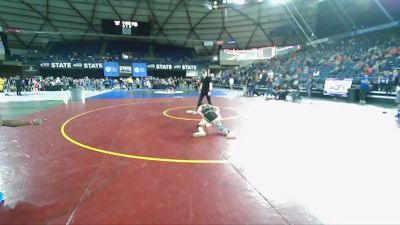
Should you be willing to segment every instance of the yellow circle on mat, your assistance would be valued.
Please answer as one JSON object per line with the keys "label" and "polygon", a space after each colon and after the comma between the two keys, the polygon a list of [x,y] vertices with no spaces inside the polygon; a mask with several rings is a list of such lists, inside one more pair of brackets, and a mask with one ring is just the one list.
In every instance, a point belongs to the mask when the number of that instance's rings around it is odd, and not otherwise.
{"label": "yellow circle on mat", "polygon": [[[92,146],[81,143],[76,140],[72,138],[67,134],[65,130],[66,126],[74,120],[85,115],[95,112],[108,109],[126,106],[138,104],[140,103],[130,103],[128,104],[124,104],[106,107],[96,109],[85,112],[72,117],[63,123],[61,127],[61,132],[62,136],[70,142],[85,149],[93,151],[100,153],[105,154],[122,157],[142,160],[155,161],[161,162],[176,163],[204,164],[222,164],[229,162],[225,160],[196,160],[184,159],[166,158],[150,157],[138,155],[131,154],[127,154],[115,152],[110,150],[97,148]],[[150,103],[155,103],[153,102],[147,102]]]}
{"label": "yellow circle on mat", "polygon": [[[201,119],[193,118],[189,118],[183,117],[173,116],[167,113],[173,110],[188,108],[194,108],[191,106],[183,106],[181,107],[177,107],[168,109],[163,112],[163,115],[169,118],[174,119],[180,120],[195,121],[201,121]],[[239,117],[239,115],[235,115],[237,116],[234,116],[222,118],[222,120],[228,120],[235,119]],[[236,109],[228,107],[218,107],[221,108],[233,110],[237,110]]]}

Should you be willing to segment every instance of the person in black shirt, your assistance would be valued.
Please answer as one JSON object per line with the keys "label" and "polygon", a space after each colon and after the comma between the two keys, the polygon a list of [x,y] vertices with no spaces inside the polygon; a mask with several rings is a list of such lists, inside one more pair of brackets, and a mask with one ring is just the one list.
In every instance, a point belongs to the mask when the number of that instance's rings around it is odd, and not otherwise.
{"label": "person in black shirt", "polygon": [[186,79],[186,83],[188,91],[190,89],[191,81],[190,79]]}
{"label": "person in black shirt", "polygon": [[295,79],[296,80],[293,80],[291,87],[291,89],[292,101],[301,100],[300,93],[299,80]]}
{"label": "person in black shirt", "polygon": [[278,100],[282,100],[286,101],[286,97],[288,93],[288,91],[287,84],[281,84],[276,87],[276,99]]}
{"label": "person in black shirt", "polygon": [[20,76],[17,76],[15,81],[16,83],[16,87],[17,95],[22,95],[21,92],[22,86],[22,82]]}
{"label": "person in black shirt", "polygon": [[211,78],[209,74],[209,73],[206,72],[206,74],[204,78],[201,81],[199,89],[200,89],[200,94],[197,106],[198,108],[202,103],[203,98],[206,97],[208,102],[208,104],[212,105],[211,100],[211,92],[213,87]]}

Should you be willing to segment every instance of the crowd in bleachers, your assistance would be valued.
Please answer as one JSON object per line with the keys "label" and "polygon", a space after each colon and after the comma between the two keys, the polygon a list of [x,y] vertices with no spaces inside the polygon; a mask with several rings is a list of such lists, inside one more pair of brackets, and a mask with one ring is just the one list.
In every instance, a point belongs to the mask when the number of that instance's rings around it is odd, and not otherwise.
{"label": "crowd in bleachers", "polygon": [[229,79],[233,77],[235,85],[251,87],[255,85],[278,87],[285,85],[289,86],[298,83],[305,89],[312,85],[312,88],[322,87],[326,78],[353,78],[354,84],[359,84],[361,79],[364,75],[368,75],[372,89],[390,92],[394,91],[393,82],[396,76],[398,76],[400,65],[400,41],[399,30],[389,32],[385,32],[378,34],[374,34],[330,42],[315,47],[311,46],[289,54],[278,56],[268,61],[224,71],[217,75],[216,80],[223,85],[228,86]]}
{"label": "crowd in bleachers", "polygon": [[[305,89],[310,96],[312,89],[322,90],[325,78],[352,78],[355,85],[359,85],[364,76],[368,77],[368,85],[370,89],[390,93],[394,91],[393,81],[399,75],[400,59],[400,29],[387,31],[338,40],[334,40],[314,46],[306,46],[302,49],[287,54],[279,55],[269,60],[223,71],[215,75],[214,81],[223,86],[232,86],[243,88],[246,95],[258,95],[263,94],[279,98],[289,93],[297,95],[300,89]],[[188,63],[192,60],[193,54],[190,49],[176,48],[174,46],[154,45],[154,59],[149,59],[149,44],[128,42],[122,45],[118,42],[110,42],[104,47],[104,43],[98,42],[81,42],[77,43],[55,43],[52,47],[48,56],[36,55],[43,61],[51,62],[67,60],[72,62],[77,61],[94,61],[92,62],[115,60],[143,60],[149,63]],[[132,82],[126,78],[114,79],[93,79],[47,78],[41,80],[27,79],[21,82],[25,89],[32,89],[33,83],[38,83],[42,90],[57,86],[65,86],[80,85],[88,89],[111,88],[115,85],[124,88],[136,86],[146,88],[160,87],[186,83],[179,79],[166,79],[156,78],[136,79]],[[8,83],[4,82],[4,89],[9,86],[12,91],[14,79],[9,79]],[[36,53],[32,53],[22,60],[34,58]],[[264,90],[261,94],[259,86]],[[100,54],[102,48],[105,54]],[[136,53],[131,56],[129,52]]]}
{"label": "crowd in bleachers", "polygon": [[125,77],[117,78],[108,78],[96,79],[87,77],[78,79],[75,79],[71,77],[46,77],[44,78],[40,77],[22,78],[18,76],[10,77],[11,78],[0,77],[0,92],[4,92],[9,94],[17,91],[18,87],[21,91],[28,92],[51,91],[68,90],[72,87],[80,86],[87,90],[119,89],[125,89],[129,90],[138,89],[163,89],[167,88],[182,89],[195,89],[198,84],[198,80],[194,78],[173,77],[163,78],[152,77],[140,78]]}
{"label": "crowd in bleachers", "polygon": [[72,41],[68,42],[51,43],[49,50],[46,54],[35,51],[30,53],[25,56],[13,55],[10,60],[18,61],[26,63],[31,62],[93,62],[116,61],[121,61],[125,60],[134,61],[141,61],[149,63],[182,64],[190,64],[194,59],[194,49],[168,45],[154,44],[153,50],[154,52],[153,56],[151,56],[148,43],[141,43],[129,41],[109,41],[104,43],[97,41]]}

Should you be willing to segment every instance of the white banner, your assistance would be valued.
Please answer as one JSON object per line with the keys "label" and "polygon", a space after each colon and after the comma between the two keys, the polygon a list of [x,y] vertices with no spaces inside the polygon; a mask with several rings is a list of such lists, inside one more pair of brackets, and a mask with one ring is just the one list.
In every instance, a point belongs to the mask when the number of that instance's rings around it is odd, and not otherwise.
{"label": "white banner", "polygon": [[327,78],[325,81],[324,90],[324,94],[327,95],[341,96],[346,97],[348,93],[348,90],[351,88],[352,84],[352,79],[341,79]]}
{"label": "white banner", "polygon": [[198,72],[196,71],[186,71],[186,77],[197,77],[198,76]]}
{"label": "white banner", "polygon": [[120,73],[127,73],[132,74],[132,67],[130,66],[119,66],[119,69]]}

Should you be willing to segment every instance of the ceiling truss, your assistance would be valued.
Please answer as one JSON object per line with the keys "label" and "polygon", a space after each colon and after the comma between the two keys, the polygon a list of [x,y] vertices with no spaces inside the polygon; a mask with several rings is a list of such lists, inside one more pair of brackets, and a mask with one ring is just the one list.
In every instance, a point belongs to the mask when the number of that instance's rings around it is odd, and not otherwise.
{"label": "ceiling truss", "polygon": [[[283,6],[274,5],[267,0],[263,2],[246,6],[228,5],[224,9],[209,10],[202,4],[202,0],[195,1],[184,0],[83,0],[10,0],[8,1],[0,1],[0,24],[6,28],[18,28],[31,31],[29,39],[21,37],[25,34],[13,33],[9,35],[9,42],[12,47],[27,48],[39,48],[44,47],[43,40],[54,41],[63,40],[71,40],[71,30],[76,30],[77,37],[72,40],[80,40],[107,39],[107,36],[101,33],[101,19],[112,19],[136,21],[147,21],[153,24],[151,33],[150,42],[164,43],[187,46],[200,46],[207,54],[211,54],[219,48],[215,45],[210,49],[203,45],[204,41],[215,41],[223,39],[233,39],[237,44],[229,47],[236,48],[248,48],[278,44],[287,44],[289,37],[271,37],[270,31],[284,25],[295,23],[289,14],[288,9]],[[291,0],[291,4],[296,6],[301,13],[302,24],[307,24],[311,30],[315,28],[316,20],[316,4],[308,4],[303,0]],[[144,42],[146,38],[132,38]]]}

